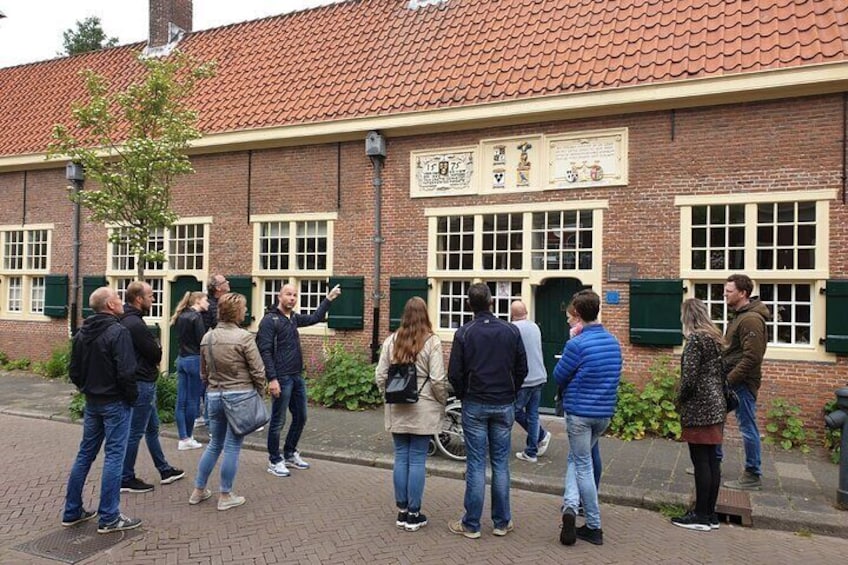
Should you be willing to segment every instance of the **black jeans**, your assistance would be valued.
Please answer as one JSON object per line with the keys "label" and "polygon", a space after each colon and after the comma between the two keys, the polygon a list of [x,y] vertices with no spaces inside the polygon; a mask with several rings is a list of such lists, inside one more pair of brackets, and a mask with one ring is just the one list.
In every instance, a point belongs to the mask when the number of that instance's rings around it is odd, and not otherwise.
{"label": "black jeans", "polygon": [[715,444],[697,444],[689,443],[690,458],[693,464],[696,490],[696,496],[695,513],[701,516],[708,517],[714,514],[721,481],[720,461],[717,456]]}

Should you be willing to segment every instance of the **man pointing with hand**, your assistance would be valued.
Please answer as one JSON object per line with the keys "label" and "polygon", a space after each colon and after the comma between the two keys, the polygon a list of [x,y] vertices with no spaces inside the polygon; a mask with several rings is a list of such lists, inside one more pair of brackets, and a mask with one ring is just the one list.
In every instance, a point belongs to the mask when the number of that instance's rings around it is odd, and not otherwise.
{"label": "man pointing with hand", "polygon": [[[271,307],[260,322],[257,338],[258,347],[264,363],[272,399],[272,412],[267,439],[267,447],[269,455],[268,472],[275,476],[285,477],[290,475],[288,467],[304,470],[309,468],[309,464],[300,457],[297,446],[307,418],[307,400],[306,387],[303,375],[303,358],[298,329],[312,325],[322,321],[330,307],[330,303],[342,293],[338,285],[332,288],[316,310],[311,315],[302,315],[293,311],[297,303],[297,290],[294,285],[285,284],[280,291],[277,305]],[[280,436],[285,423],[285,412],[287,407],[291,414],[291,424],[285,440],[283,454],[280,453]]]}

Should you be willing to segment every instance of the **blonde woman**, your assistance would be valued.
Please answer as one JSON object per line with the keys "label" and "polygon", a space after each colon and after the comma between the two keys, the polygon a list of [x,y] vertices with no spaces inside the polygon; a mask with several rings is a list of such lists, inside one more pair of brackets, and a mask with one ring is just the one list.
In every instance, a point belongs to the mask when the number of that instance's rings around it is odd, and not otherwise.
{"label": "blonde woman", "polygon": [[385,392],[388,371],[391,364],[415,362],[420,400],[413,404],[385,404],[385,428],[392,433],[395,456],[393,470],[394,495],[398,512],[396,526],[407,531],[416,531],[427,524],[427,518],[421,511],[422,500],[425,480],[425,462],[430,438],[440,430],[447,394],[447,385],[441,341],[433,332],[425,301],[418,297],[412,297],[405,305],[399,329],[384,341],[375,377],[376,383],[381,392]]}
{"label": "blonde woman", "polygon": [[198,449],[203,446],[192,437],[195,421],[198,415],[202,389],[200,374],[200,344],[206,330],[202,313],[208,309],[208,299],[205,293],[197,291],[187,292],[177,306],[170,322],[177,332],[179,344],[179,355],[176,360],[177,372],[177,396],[175,410],[175,418],[179,435],[178,450]]}
{"label": "blonde woman", "polygon": [[253,335],[240,327],[246,315],[246,298],[239,293],[226,293],[218,299],[218,325],[202,338],[201,372],[207,388],[207,402],[209,417],[210,442],[199,461],[194,490],[189,498],[189,504],[198,504],[211,497],[213,492],[206,487],[209,477],[219,457],[223,453],[217,509],[223,511],[244,504],[246,498],[233,494],[232,489],[238,466],[238,460],[244,436],[236,434],[229,425],[224,410],[223,397],[237,401],[256,391],[263,397],[266,381],[264,366]]}
{"label": "blonde woman", "polygon": [[690,457],[694,466],[696,493],[695,509],[682,516],[670,519],[674,525],[695,531],[708,531],[719,525],[715,510],[721,479],[720,464],[715,447],[722,442],[723,427],[726,416],[726,403],[723,392],[724,377],[721,359],[723,336],[711,320],[706,307],[702,301],[693,298],[683,301],[681,317],[683,333],[686,340],[681,361],[681,376],[677,402],[683,430],[681,438],[689,444]]}

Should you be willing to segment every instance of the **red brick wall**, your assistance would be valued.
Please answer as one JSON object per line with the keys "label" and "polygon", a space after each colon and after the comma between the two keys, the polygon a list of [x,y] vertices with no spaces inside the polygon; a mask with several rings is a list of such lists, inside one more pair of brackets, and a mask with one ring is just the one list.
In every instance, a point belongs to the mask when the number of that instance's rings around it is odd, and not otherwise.
{"label": "red brick wall", "polygon": [[[823,189],[841,189],[842,159],[841,96],[824,96],[768,102],[525,125],[440,134],[388,138],[383,181],[383,230],[380,341],[388,334],[389,277],[426,275],[427,224],[423,208],[605,198],[611,205],[604,215],[604,261],[639,262],[640,278],[677,278],[679,274],[679,210],[673,203],[677,195]],[[251,272],[252,214],[336,212],[334,274],[365,277],[365,330],[336,333],[343,342],[366,351],[371,341],[374,213],[371,164],[364,153],[364,132],[360,141],[204,155],[193,158],[197,174],[178,181],[174,191],[174,208],[182,215],[214,217],[210,238],[210,271],[245,275]],[[414,150],[473,144],[487,138],[544,133],[548,134],[613,127],[629,127],[629,185],[625,187],[425,199],[409,199],[409,153]],[[766,402],[779,395],[801,404],[810,429],[821,428],[821,407],[848,378],[848,359],[842,357],[835,364],[766,361],[761,395]],[[70,272],[70,210],[62,169],[28,173],[27,222],[54,222],[52,272]],[[658,355],[671,355],[671,348],[631,347],[628,334],[628,284],[604,282],[603,289],[621,291],[621,304],[603,306],[604,323],[624,344],[625,378],[642,382],[647,376],[647,368]],[[65,335],[67,321],[15,324],[0,320],[0,349],[14,357],[45,358],[51,344]],[[843,277],[848,270],[848,208],[839,199],[830,203],[830,275]],[[22,173],[0,174],[1,224],[22,221]],[[102,273],[105,267],[105,234],[99,226],[85,225],[83,274]],[[308,357],[320,346],[321,338],[304,337],[304,350]]]}

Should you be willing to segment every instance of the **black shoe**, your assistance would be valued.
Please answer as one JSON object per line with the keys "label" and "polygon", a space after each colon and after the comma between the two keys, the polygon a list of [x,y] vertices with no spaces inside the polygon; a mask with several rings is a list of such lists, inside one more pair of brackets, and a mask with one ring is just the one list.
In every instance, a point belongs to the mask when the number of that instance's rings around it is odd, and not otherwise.
{"label": "black shoe", "polygon": [[714,530],[718,530],[720,527],[720,521],[717,513],[712,513],[709,520],[710,528]]}
{"label": "black shoe", "polygon": [[710,517],[704,517],[697,514],[693,511],[691,511],[682,516],[673,518],[672,517],[671,523],[675,525],[686,529],[698,531],[710,531],[711,529]]}
{"label": "black shoe", "polygon": [[160,473],[161,477],[160,484],[170,484],[184,477],[185,473],[184,471],[176,468],[171,468],[167,470]]}
{"label": "black shoe", "polygon": [[137,478],[133,478],[128,481],[122,481],[120,492],[140,493],[149,492],[154,490],[154,486],[143,481]]}
{"label": "black shoe", "polygon": [[83,509],[81,515],[77,519],[71,520],[65,520],[62,522],[62,526],[67,527],[73,526],[91,519],[98,515],[97,511],[87,511]]}
{"label": "black shoe", "polygon": [[576,516],[572,508],[566,508],[562,515],[562,528],[560,534],[560,542],[564,545],[570,546],[575,544],[576,540],[576,533],[575,524]]}
{"label": "black shoe", "polygon": [[415,513],[410,512],[408,514],[406,523],[405,527],[406,531],[416,531],[420,528],[428,524],[427,518],[424,514],[419,512]]}
{"label": "black shoe", "polygon": [[133,519],[121,514],[120,514],[118,519],[110,524],[103,524],[99,526],[97,532],[100,533],[110,533],[134,529],[140,526],[142,522],[140,519]]}
{"label": "black shoe", "polygon": [[576,538],[586,541],[595,545],[603,545],[603,533],[602,529],[594,529],[584,525],[576,529]]}
{"label": "black shoe", "polygon": [[396,526],[400,529],[405,529],[407,523],[408,515],[408,511],[399,511],[397,517],[396,522]]}

